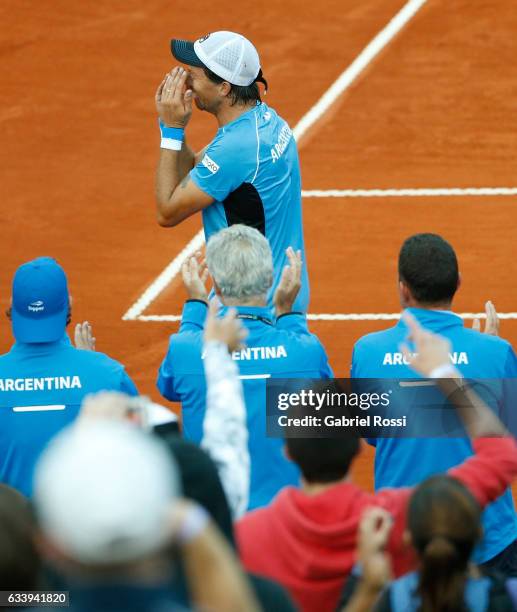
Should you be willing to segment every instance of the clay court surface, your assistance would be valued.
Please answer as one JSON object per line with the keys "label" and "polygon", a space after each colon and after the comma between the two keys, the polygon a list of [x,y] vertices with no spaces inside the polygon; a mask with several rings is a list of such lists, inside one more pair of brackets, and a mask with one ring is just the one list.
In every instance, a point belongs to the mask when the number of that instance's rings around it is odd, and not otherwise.
{"label": "clay court surface", "polygon": [[[173,0],[88,2],[8,0],[0,5],[0,55],[2,67],[0,97],[1,246],[0,307],[8,307],[12,274],[21,262],[42,255],[54,255],[67,270],[73,301],[73,321],[89,320],[94,326],[98,349],[125,363],[141,392],[160,400],[153,383],[170,334],[178,328],[175,321],[123,320],[124,315],[168,264],[178,256],[202,225],[198,215],[176,228],[162,229],[155,222],[153,185],[158,149],[158,131],[153,97],[157,85],[174,64],[167,45],[172,36],[193,39],[209,31],[228,29],[242,32],[257,44],[270,90],[265,100],[295,126],[366,46],[406,4],[405,0],[324,0],[313,4],[294,1],[241,3]],[[401,242],[410,234],[423,231],[439,232],[456,247],[464,281],[455,303],[457,313],[481,312],[485,299],[492,299],[501,313],[508,313],[500,333],[512,342],[517,342],[517,267],[515,243],[516,196],[517,90],[517,12],[511,0],[428,0],[299,141],[304,191],[353,190],[347,197],[305,197],[304,204],[305,235],[312,289],[311,314],[397,314],[396,259]],[[312,320],[311,327],[326,345],[336,375],[347,375],[353,342],[364,333],[394,324],[388,320],[349,320]],[[354,190],[444,189],[505,188],[508,195],[407,195],[374,197]],[[180,314],[184,294],[177,276],[143,312],[143,317]],[[216,130],[213,118],[196,111],[187,132],[190,144],[201,149]],[[370,484],[371,452],[356,469],[363,484]],[[0,351],[8,350],[12,340],[7,320],[0,326]]]}

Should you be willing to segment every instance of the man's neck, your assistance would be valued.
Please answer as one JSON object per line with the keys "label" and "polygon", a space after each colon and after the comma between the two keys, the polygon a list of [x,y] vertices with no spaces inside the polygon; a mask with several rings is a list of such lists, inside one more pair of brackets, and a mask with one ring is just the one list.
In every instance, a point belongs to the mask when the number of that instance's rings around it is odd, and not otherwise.
{"label": "man's neck", "polygon": [[406,304],[403,304],[403,308],[411,308],[427,310],[438,311],[452,311],[452,302],[447,302],[435,304],[425,304],[417,302],[413,300],[409,300]]}
{"label": "man's neck", "polygon": [[256,106],[255,100],[254,102],[244,105],[237,104],[233,105],[221,105],[221,106],[215,115],[220,128],[228,124],[237,119],[242,115],[247,112],[251,110]]}

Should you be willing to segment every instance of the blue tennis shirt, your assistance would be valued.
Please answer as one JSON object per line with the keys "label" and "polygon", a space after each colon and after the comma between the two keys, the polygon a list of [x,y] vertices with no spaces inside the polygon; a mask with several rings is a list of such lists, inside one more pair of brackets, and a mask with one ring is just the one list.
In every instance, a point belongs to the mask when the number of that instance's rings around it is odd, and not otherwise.
{"label": "blue tennis shirt", "polygon": [[293,308],[297,311],[307,312],[309,297],[309,286],[303,236],[300,169],[297,148],[291,129],[286,122],[264,103],[260,103],[217,131],[216,136],[207,148],[203,158],[189,174],[196,185],[216,201],[204,209],[202,213],[206,241],[215,233],[226,227],[240,223],[254,227],[263,233],[269,242],[273,253],[274,281],[269,297],[270,304],[286,261],[285,251],[290,245],[296,250],[301,250],[303,259],[302,286]]}
{"label": "blue tennis shirt", "polygon": [[[283,450],[284,440],[266,436],[266,382],[269,377],[280,378],[330,378],[332,374],[325,351],[317,337],[309,333],[305,316],[295,313],[286,314],[273,322],[270,318],[270,308],[243,306],[236,308],[238,315],[243,315],[242,324],[248,331],[245,349],[233,353],[232,357],[237,363],[242,381],[247,414],[248,442],[251,464],[249,510],[268,504],[283,486],[299,484],[300,472],[296,465],[286,459]],[[203,436],[203,424],[206,406],[206,387],[202,357],[203,331],[208,306],[203,302],[192,300],[185,303],[179,332],[171,336],[167,354],[160,367],[157,383],[159,391],[167,400],[182,402],[183,437],[200,444]]]}
{"label": "blue tennis shirt", "polygon": [[31,496],[33,473],[38,458],[50,439],[77,417],[82,400],[86,395],[103,390],[121,391],[136,396],[138,391],[121,364],[101,353],[76,349],[66,334],[61,341],[37,344],[15,343],[8,353],[0,356],[0,481],[17,489],[26,495]]}
{"label": "blue tennis shirt", "polygon": [[[378,438],[372,442],[376,444],[375,464],[375,489],[416,485],[431,475],[443,472],[467,459],[472,453],[471,441],[466,438]],[[486,335],[465,327],[461,318],[451,312],[409,308],[422,326],[449,339],[452,345],[451,361],[466,378],[503,380],[517,378],[517,358],[510,344],[501,338]],[[351,371],[351,378],[420,378],[417,374],[406,365],[399,347],[409,333],[407,327],[401,319],[393,328],[363,336],[354,346]],[[481,563],[493,558],[517,538],[517,521],[511,491],[509,488],[504,494],[486,508],[483,514],[484,540],[477,548],[474,557],[475,561]],[[497,397],[493,407],[503,410],[517,411],[517,405],[511,405],[515,398]]]}

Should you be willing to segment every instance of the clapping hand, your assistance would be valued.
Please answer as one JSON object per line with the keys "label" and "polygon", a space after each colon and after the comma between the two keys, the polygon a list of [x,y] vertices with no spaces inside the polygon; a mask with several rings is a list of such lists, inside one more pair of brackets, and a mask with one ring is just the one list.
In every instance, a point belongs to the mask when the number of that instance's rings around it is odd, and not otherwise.
{"label": "clapping hand", "polygon": [[274,295],[273,301],[275,306],[275,311],[277,318],[281,315],[292,311],[292,307],[301,287],[301,279],[302,265],[301,250],[295,252],[292,247],[288,247],[286,253],[288,260],[288,264],[284,266],[281,278]]}
{"label": "clapping hand", "polygon": [[86,322],[76,324],[74,335],[75,345],[77,349],[95,351],[95,345],[96,339],[93,335],[92,327],[87,320]]}
{"label": "clapping hand", "polygon": [[[491,301],[487,301],[485,304],[486,319],[484,328],[483,333],[489,335],[498,336],[499,332],[500,322],[495,307]],[[481,332],[481,324],[480,319],[476,317],[473,322],[473,329],[477,331]]]}
{"label": "clapping hand", "polygon": [[391,579],[391,565],[389,557],[385,552],[393,522],[391,515],[385,510],[379,507],[375,507],[367,510],[360,522],[358,536],[358,558],[362,568],[362,578],[369,588],[373,590],[381,590]]}
{"label": "clapping hand", "polygon": [[182,267],[182,276],[184,285],[189,299],[195,299],[207,302],[208,300],[208,296],[205,284],[208,277],[208,269],[204,260],[200,262],[201,254],[202,253],[198,252],[193,256],[188,258],[184,263]]}

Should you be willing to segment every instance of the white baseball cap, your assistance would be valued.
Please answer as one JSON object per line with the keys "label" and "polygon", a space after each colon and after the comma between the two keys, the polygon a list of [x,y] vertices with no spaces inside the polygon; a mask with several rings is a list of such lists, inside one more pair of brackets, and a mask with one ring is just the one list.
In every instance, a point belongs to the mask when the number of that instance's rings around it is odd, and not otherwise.
{"label": "white baseball cap", "polygon": [[130,562],[160,549],[168,540],[170,532],[167,527],[168,514],[175,498],[179,493],[179,478],[174,462],[165,446],[157,439],[129,423],[103,420],[94,420],[67,428],[51,441],[37,465],[34,483],[34,500],[40,526],[44,534],[70,557],[80,562],[97,565]]}
{"label": "white baseball cap", "polygon": [[206,67],[218,76],[231,84],[239,86],[248,86],[257,80],[262,80],[261,69],[258,52],[250,41],[240,34],[228,31],[218,31],[207,35],[193,42],[176,39],[171,40],[171,50],[174,57],[181,62],[188,65],[199,67]]}

